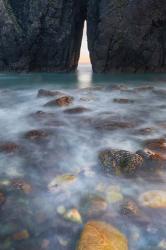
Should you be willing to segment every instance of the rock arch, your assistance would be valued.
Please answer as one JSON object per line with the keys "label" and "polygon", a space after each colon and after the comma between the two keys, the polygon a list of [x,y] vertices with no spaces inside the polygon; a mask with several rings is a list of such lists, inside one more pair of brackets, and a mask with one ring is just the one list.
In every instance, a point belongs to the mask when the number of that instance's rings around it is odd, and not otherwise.
{"label": "rock arch", "polygon": [[56,72],[71,71],[77,68],[79,58],[82,36],[84,21],[87,20],[88,30],[88,42],[93,70],[96,72],[121,71],[129,72],[148,71],[156,71],[160,72],[166,70],[166,21],[165,17],[166,11],[166,4],[165,0],[85,0],[0,0],[0,71],[52,71]]}

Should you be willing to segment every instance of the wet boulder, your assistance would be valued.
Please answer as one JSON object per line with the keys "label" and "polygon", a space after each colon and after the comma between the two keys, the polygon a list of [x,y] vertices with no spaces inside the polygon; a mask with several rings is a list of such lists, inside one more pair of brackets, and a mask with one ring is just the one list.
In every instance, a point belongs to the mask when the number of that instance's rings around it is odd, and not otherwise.
{"label": "wet boulder", "polygon": [[107,149],[102,151],[99,154],[99,160],[102,167],[105,172],[111,174],[119,175],[123,174],[129,176],[133,175],[139,170],[143,163],[143,158],[139,155],[138,154],[129,152],[130,151],[122,150]]}
{"label": "wet boulder", "polygon": [[30,140],[33,141],[44,139],[48,137],[48,133],[46,131],[42,130],[31,130],[27,132],[27,134],[26,132],[24,136],[25,138]]}
{"label": "wet boulder", "polygon": [[13,233],[12,239],[16,241],[19,241],[28,239],[30,237],[29,233],[25,228],[24,230],[17,232],[14,234]]}
{"label": "wet boulder", "polygon": [[80,250],[84,249],[89,250],[96,250],[98,249],[103,250],[107,249],[108,250],[127,250],[128,248],[128,242],[126,238],[123,233],[122,233],[117,229],[111,225],[106,223],[102,221],[89,221],[84,227],[82,234],[77,247],[76,246],[76,250]]}
{"label": "wet boulder", "polygon": [[44,89],[40,89],[38,92],[37,97],[55,97],[56,96],[63,95],[65,94],[59,91],[52,91]]}
{"label": "wet boulder", "polygon": [[83,198],[80,203],[80,205],[82,213],[86,215],[87,216],[94,216],[102,214],[105,212],[108,206],[108,204],[106,200],[102,196],[96,195],[88,195],[88,196]]}
{"label": "wet boulder", "polygon": [[135,122],[134,124],[132,120],[131,122],[129,121],[120,120],[105,118],[107,119],[98,119],[94,121],[91,122],[95,129],[101,131],[110,131],[120,129],[129,129],[134,127],[135,126]]}
{"label": "wet boulder", "polygon": [[31,118],[32,117],[39,120],[45,119],[46,120],[51,118],[55,116],[55,114],[50,112],[45,112],[41,110],[40,110],[36,111],[36,112],[31,114]]}
{"label": "wet boulder", "polygon": [[11,186],[15,189],[21,191],[26,194],[28,194],[32,192],[32,188],[31,184],[26,181],[22,179],[13,179],[11,182]]}
{"label": "wet boulder", "polygon": [[139,213],[139,209],[137,205],[134,201],[130,200],[126,201],[121,205],[121,214],[126,215],[133,215],[137,216]]}
{"label": "wet boulder", "polygon": [[151,190],[146,192],[145,192],[140,195],[139,200],[140,204],[143,206],[151,208],[162,208],[166,209],[166,191],[164,190]]}
{"label": "wet boulder", "polygon": [[113,101],[114,103],[125,104],[129,104],[134,103],[134,100],[129,99],[125,98],[114,98]]}
{"label": "wet boulder", "polygon": [[164,138],[159,138],[155,139],[147,140],[145,143],[145,147],[150,150],[157,152],[164,153],[166,154],[166,139]]}
{"label": "wet boulder", "polygon": [[155,87],[150,85],[145,85],[143,86],[139,86],[134,88],[135,91],[139,92],[150,91],[155,89]]}
{"label": "wet boulder", "polygon": [[74,107],[76,108],[72,108],[64,110],[64,113],[69,114],[78,114],[90,111],[90,109],[83,107]]}
{"label": "wet boulder", "polygon": [[6,199],[5,195],[3,194],[5,193],[0,192],[0,207],[5,203]]}
{"label": "wet boulder", "polygon": [[63,96],[61,97],[56,99],[49,102],[44,105],[47,106],[53,106],[51,107],[58,106],[62,107],[64,106],[68,106],[73,103],[74,98],[71,96]]}
{"label": "wet boulder", "polygon": [[12,153],[16,153],[20,150],[20,146],[18,144],[11,142],[8,142],[0,144],[0,152],[7,153],[8,154]]}

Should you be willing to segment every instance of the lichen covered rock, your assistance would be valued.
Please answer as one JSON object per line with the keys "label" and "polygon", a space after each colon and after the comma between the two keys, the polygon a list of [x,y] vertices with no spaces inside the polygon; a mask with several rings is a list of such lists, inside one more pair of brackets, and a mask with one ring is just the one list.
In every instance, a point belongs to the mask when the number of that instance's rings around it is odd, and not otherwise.
{"label": "lichen covered rock", "polygon": [[101,151],[99,154],[99,159],[102,167],[106,173],[120,175],[122,174],[127,175],[132,175],[136,173],[143,163],[143,159],[140,155],[123,150],[119,150],[108,149]]}
{"label": "lichen covered rock", "polygon": [[63,96],[61,97],[56,99],[49,102],[44,105],[47,106],[53,106],[51,107],[56,106],[61,106],[59,107],[67,106],[71,104],[72,104],[72,103],[74,99],[73,97],[69,96]]}

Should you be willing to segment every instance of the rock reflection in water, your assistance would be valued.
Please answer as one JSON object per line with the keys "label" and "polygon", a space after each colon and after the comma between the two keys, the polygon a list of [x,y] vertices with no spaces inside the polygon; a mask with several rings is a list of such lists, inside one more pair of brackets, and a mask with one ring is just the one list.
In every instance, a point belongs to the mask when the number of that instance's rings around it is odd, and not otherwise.
{"label": "rock reflection in water", "polygon": [[[0,249],[5,250],[68,250],[78,249],[95,250],[99,245],[102,250],[109,249],[128,250],[159,250],[166,248],[166,235],[165,231],[166,223],[166,185],[165,181],[166,171],[166,140],[165,127],[166,119],[164,94],[166,90],[165,82],[166,76],[162,74],[129,76],[125,75],[118,76],[114,75],[93,75],[86,68],[77,74],[61,75],[52,74],[6,75],[0,75],[0,180]],[[72,101],[64,105],[44,105],[57,99],[67,97],[72,97]],[[106,245],[99,244],[104,237]],[[95,245],[91,244],[95,239]]]}

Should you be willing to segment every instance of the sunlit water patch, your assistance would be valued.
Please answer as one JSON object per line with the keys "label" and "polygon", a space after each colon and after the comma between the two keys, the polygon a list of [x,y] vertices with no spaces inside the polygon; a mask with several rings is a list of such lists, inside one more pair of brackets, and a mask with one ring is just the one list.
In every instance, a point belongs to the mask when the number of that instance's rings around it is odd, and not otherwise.
{"label": "sunlit water patch", "polygon": [[[80,234],[86,222],[93,219],[103,221],[113,225],[126,235],[131,250],[166,249],[166,185],[165,181],[166,153],[166,106],[165,102],[166,92],[166,74],[126,75],[93,75],[89,67],[83,66],[74,74],[0,74],[0,250],[30,250],[43,249],[52,250],[75,249]],[[100,152],[106,150],[124,150],[129,152],[129,157],[137,152],[143,157],[144,164],[138,172],[128,176],[117,169],[109,174],[105,171],[99,158]],[[111,163],[116,166],[116,159],[118,155]],[[106,160],[111,161],[109,157],[102,163],[107,165]],[[125,159],[122,164],[125,165],[129,158]]]}

